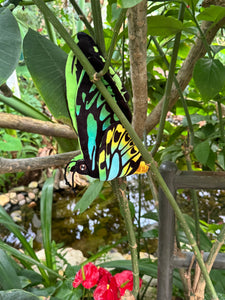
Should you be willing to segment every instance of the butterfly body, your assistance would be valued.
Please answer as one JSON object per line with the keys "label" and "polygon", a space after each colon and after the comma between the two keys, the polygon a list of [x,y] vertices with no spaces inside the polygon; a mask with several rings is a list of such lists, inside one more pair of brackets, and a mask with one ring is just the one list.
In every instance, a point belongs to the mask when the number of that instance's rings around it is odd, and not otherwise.
{"label": "butterfly body", "polygon": [[[68,166],[71,172],[76,172],[90,176],[94,178],[98,178],[103,181],[129,175],[135,173],[139,166],[141,161],[141,155],[137,148],[116,115],[110,107],[93,82],[91,82],[88,75],[75,56],[71,53],[67,61],[66,71],[68,107],[74,128],[78,135],[82,154],[71,161]],[[127,104],[129,96],[115,71],[110,67],[109,71],[100,79],[104,84],[127,118],[131,122],[132,115]],[[104,59],[94,42],[89,36],[83,33],[78,33],[78,45],[98,73],[104,66]]]}

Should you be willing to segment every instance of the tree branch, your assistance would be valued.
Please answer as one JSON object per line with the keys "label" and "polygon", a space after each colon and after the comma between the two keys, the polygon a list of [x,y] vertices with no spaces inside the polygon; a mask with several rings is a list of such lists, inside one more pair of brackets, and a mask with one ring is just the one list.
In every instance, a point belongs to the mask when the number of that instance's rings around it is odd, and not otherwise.
{"label": "tree branch", "polygon": [[5,113],[0,113],[0,128],[7,128],[20,130],[22,131],[36,133],[47,136],[60,137],[71,139],[77,139],[77,137],[73,129],[66,125],[44,121],[39,120],[27,117],[21,116]]}
{"label": "tree branch", "polygon": [[131,76],[133,96],[133,126],[138,135],[142,138],[144,130],[144,126],[147,115],[148,92],[147,87],[147,66],[146,64],[147,54],[146,50],[147,46],[147,42],[146,38],[147,34],[147,21],[146,17],[147,7],[147,1],[143,0],[143,1],[128,10],[128,27],[129,43],[130,65]]}
{"label": "tree branch", "polygon": [[[197,36],[197,38],[187,57],[177,75],[177,80],[180,87],[182,91],[185,89],[192,77],[192,75],[195,64],[199,58],[203,58],[206,53],[206,50],[203,43],[201,38]],[[208,44],[211,44],[217,32],[225,23],[225,18],[223,18],[213,27],[211,29],[212,23],[203,20],[201,28],[202,32],[205,34]],[[164,97],[163,97],[158,104],[153,110],[146,120],[145,125],[146,132],[150,132],[158,123],[160,119]],[[179,98],[179,92],[175,86],[173,85],[170,96],[169,109],[173,107]]]}
{"label": "tree branch", "polygon": [[60,167],[66,165],[71,159],[80,154],[80,151],[73,151],[71,152],[70,152],[54,155],[43,157],[38,157],[22,159],[9,159],[1,158],[0,156],[0,174],[9,173],[24,172],[30,170],[35,170],[44,169],[50,167]]}

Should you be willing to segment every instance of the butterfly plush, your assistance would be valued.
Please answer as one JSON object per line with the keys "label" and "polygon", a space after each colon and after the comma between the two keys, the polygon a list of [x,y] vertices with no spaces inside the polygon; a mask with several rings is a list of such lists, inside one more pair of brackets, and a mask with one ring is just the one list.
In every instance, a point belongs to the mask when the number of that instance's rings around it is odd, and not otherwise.
{"label": "butterfly plush", "polygon": [[[81,154],[73,158],[66,167],[66,174],[71,171],[72,175],[72,185],[76,178],[77,173],[97,178],[101,181],[108,181],[118,177],[127,176],[133,174],[146,172],[148,168],[146,164],[142,161],[141,155],[128,133],[95,85],[89,78],[76,56],[71,52],[68,57],[66,65],[66,88],[68,108],[74,129],[78,135],[80,144]],[[111,95],[115,100],[130,123],[132,116],[127,103],[129,96],[116,72],[110,67],[109,70],[101,79]],[[91,37],[84,33],[77,33],[76,42],[96,71],[97,72],[103,69],[105,61],[102,54]]]}

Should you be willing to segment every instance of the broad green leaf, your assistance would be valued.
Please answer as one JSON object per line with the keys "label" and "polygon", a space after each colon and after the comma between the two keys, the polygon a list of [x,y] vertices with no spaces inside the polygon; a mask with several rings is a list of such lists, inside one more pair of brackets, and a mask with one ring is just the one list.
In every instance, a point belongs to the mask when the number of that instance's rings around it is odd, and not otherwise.
{"label": "broad green leaf", "polygon": [[52,215],[52,211],[53,193],[54,177],[49,177],[45,182],[42,189],[41,200],[40,210],[41,216],[41,226],[42,230],[43,244],[45,251],[46,261],[46,265],[50,268],[52,268],[52,264],[51,245],[51,233]]}
{"label": "broad green leaf", "polygon": [[219,6],[210,5],[210,6],[204,9],[197,17],[197,18],[199,21],[202,20],[214,22],[219,22],[224,16],[225,18],[225,7]]}
{"label": "broad green leaf", "polygon": [[125,8],[130,8],[136,5],[142,1],[143,0],[118,0],[117,2],[120,7]]}
{"label": "broad green leaf", "polygon": [[148,35],[159,36],[164,36],[173,35],[179,32],[183,29],[183,25],[182,22],[172,17],[158,16],[151,16],[147,18],[148,30]]}
{"label": "broad green leaf", "polygon": [[66,92],[65,69],[67,54],[57,46],[52,43],[52,42],[31,29],[30,28],[25,38],[23,47],[24,51],[24,58],[33,80],[44,100],[49,109],[56,119],[61,121],[65,123],[70,123],[69,113],[67,109]]}
{"label": "broad green leaf", "polygon": [[0,284],[4,290],[6,290],[16,288],[22,288],[20,282],[20,280],[16,273],[16,271],[13,266],[8,256],[4,251],[0,249],[0,258],[1,256],[0,263]]}
{"label": "broad green leaf", "polygon": [[207,163],[209,156],[210,151],[210,147],[208,141],[203,141],[205,142],[202,142],[196,145],[194,149],[194,153],[196,157],[199,162],[205,165]]}
{"label": "broad green leaf", "polygon": [[88,207],[96,198],[99,194],[102,188],[104,182],[98,180],[94,180],[89,186],[88,189],[87,189],[82,197],[76,205],[75,210],[80,210],[80,213],[84,212]]}
{"label": "broad green leaf", "polygon": [[223,88],[225,84],[225,67],[218,59],[202,58],[197,61],[197,62],[194,68],[193,74],[193,78],[197,87],[199,90],[204,101],[205,100],[209,100],[214,98]]}
{"label": "broad green leaf", "polygon": [[16,20],[8,8],[0,8],[0,45],[0,87],[4,83],[15,69],[20,57],[21,51],[21,40],[20,31]]}
{"label": "broad green leaf", "polygon": [[0,150],[5,151],[21,151],[22,149],[22,144],[19,138],[14,137],[6,133],[5,133],[0,141]]}
{"label": "broad green leaf", "polygon": [[0,291],[0,299],[9,300],[39,300],[41,299],[37,296],[29,292],[24,291],[19,289],[11,289],[13,290],[4,291]]}

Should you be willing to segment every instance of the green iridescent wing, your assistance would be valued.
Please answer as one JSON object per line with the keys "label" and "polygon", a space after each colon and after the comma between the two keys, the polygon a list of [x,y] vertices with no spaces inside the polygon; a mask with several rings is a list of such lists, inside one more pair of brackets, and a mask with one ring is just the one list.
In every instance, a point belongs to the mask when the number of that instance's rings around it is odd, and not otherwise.
{"label": "green iridescent wing", "polygon": [[[70,54],[67,61],[66,70],[66,79],[68,107],[74,128],[78,134],[80,142],[80,146],[82,154],[79,158],[75,157],[68,166],[71,171],[89,175],[94,178],[98,178],[101,180],[111,180],[116,177],[120,177],[132,174],[138,169],[141,159],[141,155],[114,113],[95,85],[90,80],[88,75],[74,55]],[[127,104],[129,96],[126,90],[125,90],[119,77],[111,67],[109,72],[101,78],[104,84],[123,112],[129,121],[131,121],[131,113]],[[83,33],[79,33],[77,37],[78,39],[78,45],[89,60],[98,73],[104,66],[104,59],[94,42],[89,36]],[[106,154],[104,159],[104,153]]]}

